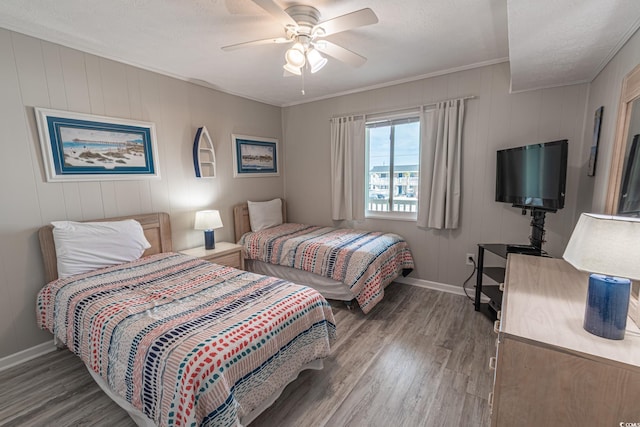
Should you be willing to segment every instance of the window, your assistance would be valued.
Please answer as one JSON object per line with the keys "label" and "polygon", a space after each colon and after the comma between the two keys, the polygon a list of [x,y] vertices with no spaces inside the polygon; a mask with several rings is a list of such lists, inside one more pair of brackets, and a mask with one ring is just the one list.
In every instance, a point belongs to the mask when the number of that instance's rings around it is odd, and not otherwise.
{"label": "window", "polygon": [[365,216],[401,219],[416,219],[419,175],[420,130],[420,120],[416,112],[407,116],[372,120],[366,123],[366,199]]}

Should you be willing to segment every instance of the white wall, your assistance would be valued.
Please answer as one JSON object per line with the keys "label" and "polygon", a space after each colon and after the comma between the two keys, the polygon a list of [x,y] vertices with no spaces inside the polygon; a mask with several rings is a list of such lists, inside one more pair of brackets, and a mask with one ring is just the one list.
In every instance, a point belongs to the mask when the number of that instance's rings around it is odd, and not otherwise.
{"label": "white wall", "polygon": [[[37,329],[35,319],[35,297],[43,282],[42,261],[36,235],[38,227],[58,219],[84,220],[156,211],[168,212],[171,216],[174,250],[203,245],[203,232],[192,230],[195,211],[204,208],[220,208],[225,228],[216,231],[217,240],[233,240],[232,205],[248,199],[262,199],[283,196],[283,177],[234,179],[232,170],[231,133],[281,138],[281,109],[205,88],[5,30],[0,29],[0,147],[2,151],[0,173],[0,351],[0,358],[51,339],[51,335]],[[46,183],[33,108],[35,106],[150,121],[156,123],[161,179],[70,183]],[[192,160],[192,146],[196,128],[206,125],[216,146],[218,178],[208,180],[195,179]]]}
{"label": "white wall", "polygon": [[623,78],[640,62],[640,32],[636,32],[593,81],[590,85],[590,90],[587,108],[588,118],[584,133],[585,143],[582,155],[583,161],[589,157],[589,150],[591,145],[593,128],[593,115],[599,106],[604,106],[604,111],[598,153],[596,176],[592,178],[586,178],[586,172],[581,175],[580,192],[585,203],[578,206],[578,212],[604,212],[613,146]]}
{"label": "white wall", "polygon": [[496,149],[565,138],[569,140],[569,158],[565,209],[547,216],[545,249],[555,256],[560,256],[574,226],[574,213],[578,200],[578,176],[583,170],[583,138],[588,85],[584,84],[509,95],[510,76],[508,63],[504,63],[287,108],[283,112],[283,134],[287,143],[285,193],[290,202],[288,206],[289,220],[330,225],[330,117],[347,113],[380,112],[419,105],[459,96],[476,95],[477,99],[467,101],[464,135],[461,227],[454,231],[419,230],[413,222],[367,220],[354,226],[359,228],[389,230],[404,236],[410,243],[417,265],[413,276],[421,279],[461,286],[472,267],[465,266],[465,253],[477,253],[477,242],[527,243],[530,232],[530,218],[509,205],[494,202]]}

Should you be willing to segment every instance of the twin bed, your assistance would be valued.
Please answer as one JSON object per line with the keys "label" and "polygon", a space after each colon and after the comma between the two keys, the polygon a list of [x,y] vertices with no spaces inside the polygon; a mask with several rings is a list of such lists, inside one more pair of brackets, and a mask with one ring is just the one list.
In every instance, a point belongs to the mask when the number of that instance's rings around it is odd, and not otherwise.
{"label": "twin bed", "polygon": [[[415,266],[408,243],[397,234],[361,230],[333,228],[286,222],[286,202],[276,199],[268,202],[244,203],[234,206],[235,239],[243,248],[246,269],[257,273],[278,277],[316,289],[326,298],[347,301],[356,300],[362,311],[367,314],[384,297],[384,288],[399,276],[409,274]],[[263,223],[262,218],[255,213],[271,218],[266,228],[254,227],[251,218]],[[273,220],[279,210],[282,216]]]}
{"label": "twin bed", "polygon": [[320,369],[335,337],[335,323],[331,308],[324,298],[315,290],[277,279],[218,265],[172,252],[170,226],[166,213],[129,217],[139,221],[151,246],[136,260],[58,279],[56,252],[51,226],[42,227],[40,235],[47,279],[53,279],[38,293],[37,318],[39,326],[50,331],[58,342],[64,345],[81,358],[96,381],[109,396],[127,411],[138,425],[179,426],[187,425],[222,426],[246,425],[274,401],[288,383],[294,380],[300,371],[311,368]]}
{"label": "twin bed", "polygon": [[236,237],[243,245],[248,268],[263,274],[239,270],[173,252],[168,214],[160,213],[100,220],[109,223],[132,219],[139,223],[147,245],[139,258],[69,275],[59,274],[61,255],[57,254],[53,226],[44,226],[39,231],[47,284],[37,296],[37,325],[50,331],[58,344],[66,346],[81,358],[100,387],[141,426],[180,426],[184,425],[227,426],[246,425],[275,401],[286,385],[306,369],[321,369],[335,339],[335,323],[332,310],[324,297],[350,301],[355,298],[365,314],[382,298],[384,287],[399,275],[414,267],[407,243],[397,236],[368,232],[361,233],[285,223],[252,233],[247,203],[234,208]]}

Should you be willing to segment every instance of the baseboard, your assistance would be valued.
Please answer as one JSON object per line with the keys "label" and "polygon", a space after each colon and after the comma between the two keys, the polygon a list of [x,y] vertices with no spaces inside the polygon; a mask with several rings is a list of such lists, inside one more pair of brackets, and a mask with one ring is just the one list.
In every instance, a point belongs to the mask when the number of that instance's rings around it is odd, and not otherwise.
{"label": "baseboard", "polygon": [[[462,287],[421,279],[409,277],[399,277],[394,280],[395,282],[413,286],[445,292],[458,295],[466,296]],[[480,300],[485,303],[490,300],[483,293]],[[469,288],[468,292],[473,299],[475,291],[475,288]]]}
{"label": "baseboard", "polygon": [[53,340],[46,342],[7,356],[0,358],[0,372],[40,356],[56,350]]}

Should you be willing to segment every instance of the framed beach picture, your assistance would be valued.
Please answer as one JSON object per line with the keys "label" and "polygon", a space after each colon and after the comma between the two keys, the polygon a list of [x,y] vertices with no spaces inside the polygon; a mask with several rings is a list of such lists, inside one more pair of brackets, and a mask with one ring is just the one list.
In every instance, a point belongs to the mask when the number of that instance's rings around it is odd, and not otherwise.
{"label": "framed beach picture", "polygon": [[159,178],[155,127],[153,123],[41,108],[35,108],[36,117],[47,182],[75,181],[124,180]]}
{"label": "framed beach picture", "polygon": [[264,138],[232,134],[234,170],[234,177],[279,176],[278,161],[278,140],[273,138]]}

